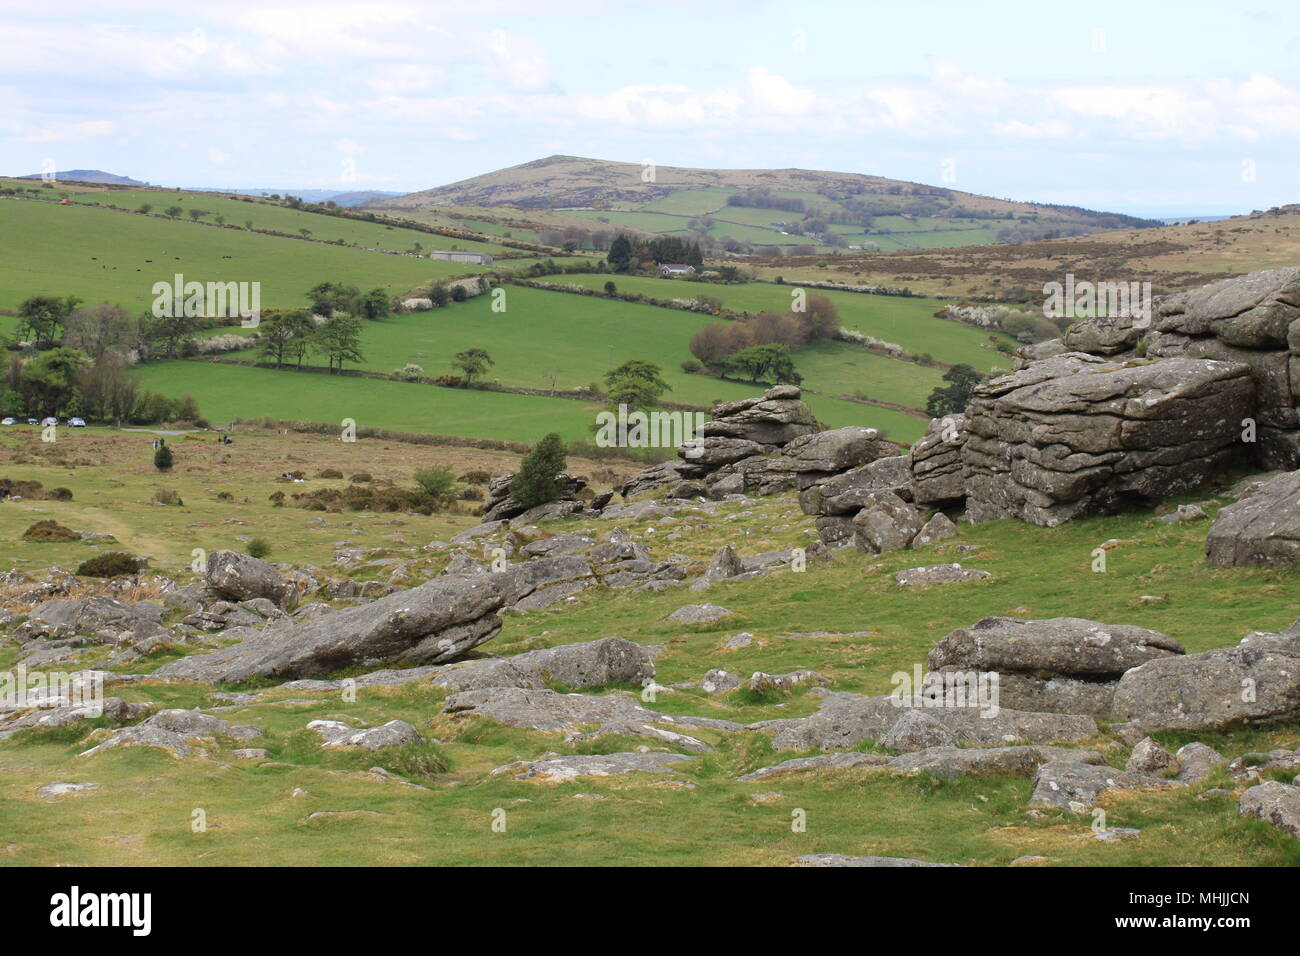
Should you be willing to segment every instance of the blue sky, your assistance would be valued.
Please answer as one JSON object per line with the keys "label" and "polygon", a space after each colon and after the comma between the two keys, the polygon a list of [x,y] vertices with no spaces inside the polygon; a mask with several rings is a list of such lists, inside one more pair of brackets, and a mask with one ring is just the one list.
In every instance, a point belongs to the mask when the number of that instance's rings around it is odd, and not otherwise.
{"label": "blue sky", "polygon": [[159,184],[186,186],[419,190],[555,153],[681,166],[821,168],[876,174],[999,196],[1150,214],[1231,213],[1300,200],[1300,16],[1294,3],[1096,3],[1071,9],[1046,3],[771,3],[585,2],[574,12],[539,2],[377,3],[224,2],[219,9],[160,2],[18,4],[3,0],[0,17],[0,173],[97,167]]}

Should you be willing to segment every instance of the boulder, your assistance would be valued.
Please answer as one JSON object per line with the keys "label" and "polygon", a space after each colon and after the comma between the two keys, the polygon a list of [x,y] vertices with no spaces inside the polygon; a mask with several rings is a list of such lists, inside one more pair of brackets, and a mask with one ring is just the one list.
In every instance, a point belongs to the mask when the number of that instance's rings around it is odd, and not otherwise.
{"label": "boulder", "polygon": [[264,598],[281,607],[287,606],[295,596],[294,589],[271,563],[229,549],[209,553],[205,571],[205,581],[208,586],[227,598],[236,602]]}
{"label": "boulder", "polygon": [[666,619],[675,623],[692,624],[707,624],[715,622],[733,613],[724,607],[714,604],[695,604],[684,606],[669,614]]}
{"label": "boulder", "polygon": [[417,730],[408,723],[400,720],[392,720],[378,727],[357,729],[338,721],[328,720],[313,720],[306,727],[317,732],[323,739],[325,748],[357,747],[373,751],[391,747],[421,743],[422,739]]}
{"label": "boulder", "polygon": [[1241,420],[1254,409],[1255,385],[1248,365],[1193,358],[1171,358],[1124,363],[1073,352],[1031,364],[1021,371],[978,385],[967,414],[969,437],[961,451],[967,475],[968,513],[973,522],[1012,517],[1050,527],[1084,515],[1112,513],[1134,505],[1150,507],[1165,498],[1186,494],[1247,455],[1240,438]]}
{"label": "boulder", "polygon": [[853,517],[854,545],[860,551],[871,553],[907,548],[924,524],[914,507],[891,492],[871,492],[865,498],[861,510]]}
{"label": "boulder", "polygon": [[905,753],[937,747],[953,747],[957,741],[954,735],[939,721],[923,710],[907,708],[885,735],[878,741],[881,746]]}
{"label": "boulder", "polygon": [[529,560],[501,572],[471,577],[437,577],[418,587],[389,595],[359,606],[333,611],[308,622],[274,622],[261,631],[235,630],[242,638],[238,643],[209,653],[194,655],[166,664],[156,672],[158,676],[237,683],[258,675],[286,679],[313,677],[351,666],[373,666],[380,663],[431,664],[451,662],[495,635],[501,627],[500,611],[545,594],[556,595],[555,589],[588,581],[593,576],[589,563],[579,555]]}
{"label": "boulder", "polygon": [[1215,769],[1227,763],[1227,759],[1210,746],[1199,742],[1192,742],[1183,746],[1175,753],[1174,758],[1178,765],[1177,779],[1188,784],[1200,782],[1212,774]]}
{"label": "boulder", "polygon": [[1174,758],[1169,752],[1150,737],[1145,737],[1135,745],[1125,767],[1130,772],[1146,774],[1158,774],[1170,768],[1174,762]]}
{"label": "boulder", "polygon": [[169,636],[169,631],[161,623],[163,606],[149,602],[130,604],[101,594],[83,599],[53,599],[40,604],[29,612],[27,624],[17,636],[22,640],[43,636],[60,636],[87,635],[97,637],[104,641],[115,642],[128,632],[138,639],[159,636]]}
{"label": "boulder", "polygon": [[913,540],[910,547],[916,549],[929,546],[939,541],[957,535],[957,526],[942,512],[936,512],[924,525]]}
{"label": "boulder", "polygon": [[1300,631],[1295,626],[1282,634],[1252,633],[1234,647],[1152,660],[1126,671],[1117,684],[1112,707],[1115,715],[1148,732],[1162,730],[1217,731],[1300,719]]}
{"label": "boulder", "polygon": [[1052,746],[1013,746],[1007,747],[967,748],[945,745],[920,750],[891,759],[884,769],[895,773],[912,774],[926,773],[938,777],[950,779],[971,774],[992,773],[1004,775],[1027,776],[1035,773],[1041,765],[1052,762],[1068,761],[1089,765],[1105,766],[1105,759],[1100,753]]}
{"label": "boulder", "polygon": [[910,498],[912,493],[910,473],[907,456],[891,456],[881,458],[822,480],[803,489],[799,496],[800,508],[807,514],[832,515],[851,515],[863,506],[872,492],[881,491],[891,492],[902,498]]}
{"label": "boulder", "polygon": [[[808,693],[821,699],[821,710],[807,717],[774,719],[749,725],[749,729],[772,734],[773,749],[834,751],[852,749],[867,740],[879,740],[893,728],[903,712],[894,696],[865,697],[815,688]],[[1096,722],[1088,716],[1022,712],[1000,706],[995,713],[974,706],[925,708],[925,712],[941,724],[961,744],[983,746],[1028,743],[1072,742],[1093,736],[1098,732]]]}
{"label": "boulder", "polygon": [[492,770],[493,775],[510,774],[519,780],[531,780],[550,783],[561,783],[584,777],[602,777],[633,772],[654,772],[671,771],[674,766],[697,758],[676,753],[634,752],[596,755],[583,755],[550,757],[532,761],[519,761]]}
{"label": "boulder", "polygon": [[1176,785],[1171,782],[1137,773],[1116,770],[1103,764],[1098,765],[1077,760],[1056,760],[1040,765],[1034,777],[1029,805],[1057,808],[1081,813],[1093,807],[1099,796],[1109,791],[1151,788],[1166,788]]}
{"label": "boulder", "polygon": [[772,766],[763,767],[737,778],[739,782],[760,782],[775,777],[793,773],[803,773],[827,770],[836,770],[874,768],[887,765],[892,758],[882,754],[855,752],[846,752],[791,759]]}
{"label": "boulder", "polygon": [[501,686],[543,688],[550,684],[559,684],[572,690],[617,683],[640,683],[653,677],[655,670],[652,656],[640,645],[619,637],[607,637],[598,640],[530,651],[511,657],[472,661],[445,666],[430,682],[452,691]]}
{"label": "boulder", "polygon": [[987,571],[963,568],[960,564],[953,563],[900,570],[895,575],[895,580],[901,586],[909,587],[928,586],[938,584],[957,583],[990,578],[991,574]]}
{"label": "boulder", "polygon": [[1258,817],[1300,839],[1300,786],[1290,785],[1275,781],[1268,781],[1245,790],[1239,802],[1239,814]]}
{"label": "boulder", "polygon": [[1116,680],[1131,668],[1155,660],[1185,654],[1180,643],[1154,630],[1130,625],[1109,625],[1087,619],[1071,618],[1032,620],[989,616],[969,628],[956,629],[940,640],[927,656],[930,669],[956,668],[1051,677],[1061,676],[1093,680]]}
{"label": "boulder", "polygon": [[1300,568],[1300,470],[1276,476],[1264,482],[1244,498],[1221,509],[1207,534],[1206,551],[1208,563],[1214,566],[1259,566],[1277,568]]}

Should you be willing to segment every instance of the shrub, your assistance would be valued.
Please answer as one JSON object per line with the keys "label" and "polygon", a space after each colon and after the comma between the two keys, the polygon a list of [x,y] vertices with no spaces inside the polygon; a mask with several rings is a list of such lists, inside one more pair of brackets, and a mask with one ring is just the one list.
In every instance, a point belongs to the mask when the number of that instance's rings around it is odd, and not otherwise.
{"label": "shrub", "polygon": [[350,476],[349,481],[355,483],[368,483],[373,481],[373,477],[370,473],[360,472]]}
{"label": "shrub", "polygon": [[445,466],[432,466],[415,471],[413,477],[415,482],[426,494],[439,498],[444,498],[450,496],[454,490],[456,479],[451,469]]}
{"label": "shrub", "polygon": [[160,489],[155,491],[153,498],[153,503],[161,505],[170,505],[183,506],[183,501],[176,491],[168,489]]}
{"label": "shrub", "polygon": [[174,459],[171,449],[165,445],[161,445],[156,451],[154,457],[154,464],[157,470],[162,471],[169,471],[173,466]]}
{"label": "shrub", "polygon": [[135,575],[144,566],[144,561],[125,552],[110,551],[95,556],[81,563],[75,572],[81,576],[104,578]]}
{"label": "shrub", "polygon": [[486,484],[490,481],[491,477],[489,473],[481,470],[472,470],[461,475],[459,480],[470,485],[479,485]]}
{"label": "shrub", "polygon": [[546,435],[526,456],[510,485],[510,496],[520,505],[527,508],[556,500],[561,492],[558,477],[565,467],[565,452],[562,440],[557,433],[552,432]]}
{"label": "shrub", "polygon": [[682,371],[688,374],[698,373],[703,368],[703,364],[698,359],[692,358],[682,361],[680,366]]}
{"label": "shrub", "polygon": [[339,479],[343,478],[342,472],[333,468],[327,468],[318,472],[316,477],[319,479]]}
{"label": "shrub", "polygon": [[270,555],[272,550],[271,545],[264,539],[259,537],[253,539],[248,543],[247,552],[250,556],[260,559],[264,559]]}
{"label": "shrub", "polygon": [[80,535],[52,520],[44,520],[31,525],[23,534],[23,540],[39,542],[63,542],[80,540]]}

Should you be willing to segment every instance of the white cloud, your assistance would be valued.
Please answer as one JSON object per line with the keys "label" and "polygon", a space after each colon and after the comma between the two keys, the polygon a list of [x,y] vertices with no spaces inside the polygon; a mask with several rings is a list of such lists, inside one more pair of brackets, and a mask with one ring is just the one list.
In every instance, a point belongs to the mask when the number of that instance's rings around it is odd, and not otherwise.
{"label": "white cloud", "polygon": [[113,121],[101,120],[99,121],[86,121],[43,128],[33,133],[20,137],[21,141],[34,143],[41,142],[76,141],[107,135],[116,129],[116,125]]}

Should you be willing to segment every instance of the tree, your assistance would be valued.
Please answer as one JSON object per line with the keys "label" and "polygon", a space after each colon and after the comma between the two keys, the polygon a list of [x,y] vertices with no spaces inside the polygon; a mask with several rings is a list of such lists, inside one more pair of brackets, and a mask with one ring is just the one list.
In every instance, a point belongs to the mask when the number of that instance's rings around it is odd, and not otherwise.
{"label": "tree", "polygon": [[562,489],[558,476],[563,472],[566,462],[563,441],[557,433],[551,432],[530,450],[510,484],[510,497],[518,504],[526,508],[531,508],[557,499]]}
{"label": "tree", "polygon": [[32,335],[36,346],[51,345],[59,335],[65,321],[81,302],[79,298],[72,296],[61,298],[54,296],[39,295],[29,298],[20,304],[18,330],[20,336],[27,334]]}
{"label": "tree", "polygon": [[442,307],[446,305],[450,299],[450,294],[446,286],[441,283],[435,283],[429,290],[429,297],[434,307]]}
{"label": "tree", "polygon": [[641,360],[630,360],[605,375],[607,397],[611,406],[626,405],[630,408],[646,410],[657,405],[662,394],[672,388],[662,379],[658,365]]}
{"label": "tree", "polygon": [[154,459],[154,465],[157,470],[165,472],[170,470],[173,465],[173,455],[169,446],[162,442],[155,452]]}
{"label": "tree", "polygon": [[820,294],[808,295],[803,312],[791,312],[802,325],[808,340],[832,339],[839,330],[839,320],[837,308],[828,297]]}
{"label": "tree", "polygon": [[316,349],[327,356],[330,371],[333,375],[336,369],[341,372],[345,362],[362,362],[363,358],[360,348],[361,326],[360,320],[342,316],[337,316],[329,319],[317,329],[314,342]]}
{"label": "tree", "polygon": [[141,344],[141,322],[121,306],[104,303],[75,310],[65,321],[62,340],[65,346],[80,349],[95,358],[110,350],[125,354]]}
{"label": "tree", "polygon": [[423,492],[436,498],[444,500],[451,498],[454,492],[456,484],[456,477],[453,470],[445,466],[432,466],[415,471],[412,478]]}
{"label": "tree", "polygon": [[382,288],[377,287],[366,293],[361,299],[359,305],[361,315],[367,319],[376,319],[388,316],[391,312],[391,301],[386,291]]}
{"label": "tree", "polygon": [[632,246],[626,235],[620,233],[611,244],[607,260],[615,272],[624,273],[628,271],[632,262]]}
{"label": "tree", "polygon": [[256,337],[261,353],[274,361],[278,368],[283,365],[294,336],[294,328],[288,319],[289,313],[275,313],[268,315],[263,315]]}
{"label": "tree", "polygon": [[487,351],[477,348],[472,348],[456,354],[452,363],[452,367],[462,372],[467,382],[472,384],[475,378],[485,373],[489,367],[495,364]]}
{"label": "tree", "polygon": [[336,312],[346,312],[353,315],[359,312],[360,291],[357,287],[328,281],[320,283],[308,290],[307,295],[311,302],[313,311],[318,314],[328,317],[334,316]]}
{"label": "tree", "polygon": [[22,393],[30,410],[37,410],[46,415],[61,413],[74,396],[76,386],[83,373],[90,364],[89,358],[84,352],[74,349],[59,347],[44,352],[22,365],[19,389]]}
{"label": "tree", "polygon": [[735,352],[727,361],[727,371],[749,381],[757,383],[769,380],[783,384],[801,384],[802,378],[796,370],[787,347],[778,344],[771,343],[762,345],[757,345]]}
{"label": "tree", "polygon": [[926,410],[929,415],[936,418],[963,412],[970,403],[974,388],[982,379],[980,373],[969,365],[957,364],[943,374],[943,379],[950,385],[934,388],[927,401]]}
{"label": "tree", "polygon": [[165,215],[170,218],[175,219],[179,217],[182,213],[184,211],[182,207],[178,205],[169,206],[165,211]]}
{"label": "tree", "polygon": [[142,341],[154,357],[174,358],[181,357],[188,349],[193,333],[197,327],[196,319],[185,314],[185,309],[174,309],[175,315],[155,317],[147,313],[142,319]]}
{"label": "tree", "polygon": [[615,295],[617,292],[617,286],[612,280],[604,282],[604,292],[609,295]]}

